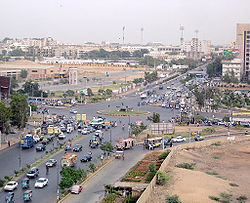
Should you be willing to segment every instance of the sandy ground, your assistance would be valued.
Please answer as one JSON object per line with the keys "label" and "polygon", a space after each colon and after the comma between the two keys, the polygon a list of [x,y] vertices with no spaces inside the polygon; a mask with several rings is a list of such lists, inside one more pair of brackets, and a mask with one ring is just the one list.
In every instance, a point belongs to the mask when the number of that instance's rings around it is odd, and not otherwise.
{"label": "sandy ground", "polygon": [[[227,144],[220,146],[210,146],[199,149],[185,150],[180,151],[171,159],[168,171],[173,177],[167,186],[156,187],[151,198],[155,200],[155,202],[165,202],[166,195],[168,194],[172,195],[177,194],[182,203],[209,203],[216,202],[208,198],[211,196],[219,197],[221,193],[225,192],[232,195],[232,202],[239,202],[235,199],[241,195],[245,195],[249,199],[245,202],[250,202],[250,188],[249,190],[250,182],[250,141],[233,144]],[[196,163],[196,166],[194,170],[189,170],[175,167],[177,164],[185,162],[192,163]],[[218,175],[209,175],[205,172],[216,172]],[[238,185],[234,186],[231,186],[232,183]]]}

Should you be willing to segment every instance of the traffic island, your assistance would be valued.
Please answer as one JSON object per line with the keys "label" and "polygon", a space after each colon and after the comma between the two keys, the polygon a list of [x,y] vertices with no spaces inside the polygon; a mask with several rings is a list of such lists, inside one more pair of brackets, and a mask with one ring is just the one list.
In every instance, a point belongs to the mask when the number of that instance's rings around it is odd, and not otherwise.
{"label": "traffic island", "polygon": [[150,112],[141,110],[127,109],[113,109],[111,110],[101,110],[96,112],[99,114],[113,116],[122,116],[120,117],[125,116],[145,116],[150,114]]}

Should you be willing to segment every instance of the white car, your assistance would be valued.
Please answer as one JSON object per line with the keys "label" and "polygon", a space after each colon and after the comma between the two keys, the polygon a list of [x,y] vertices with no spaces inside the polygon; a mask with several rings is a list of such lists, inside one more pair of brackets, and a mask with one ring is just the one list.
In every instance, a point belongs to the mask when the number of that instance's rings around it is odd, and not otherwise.
{"label": "white car", "polygon": [[85,129],[82,129],[81,133],[84,135],[87,135],[88,133],[88,132],[87,128],[83,128]]}
{"label": "white car", "polygon": [[36,179],[35,186],[33,187],[37,188],[41,188],[45,187],[48,183],[48,179],[46,178],[39,178],[37,181]]}
{"label": "white car", "polygon": [[177,143],[186,141],[186,138],[184,138],[181,136],[177,136],[177,137],[172,139],[173,142],[177,142]]}
{"label": "white car", "polygon": [[64,135],[65,134],[61,132],[58,136],[58,139],[65,139],[67,137]]}
{"label": "white car", "polygon": [[11,181],[7,183],[4,188],[5,191],[12,191],[16,189],[18,185],[18,182],[14,181]]}
{"label": "white car", "polygon": [[72,110],[71,108],[70,113],[77,114],[77,110],[73,109]]}

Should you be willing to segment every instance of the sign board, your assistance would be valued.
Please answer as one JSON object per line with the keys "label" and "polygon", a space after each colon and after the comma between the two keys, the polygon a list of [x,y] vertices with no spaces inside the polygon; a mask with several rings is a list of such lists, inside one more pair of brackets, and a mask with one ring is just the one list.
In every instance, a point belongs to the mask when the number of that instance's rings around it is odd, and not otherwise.
{"label": "sign board", "polygon": [[152,123],[150,126],[150,134],[157,135],[168,134],[172,134],[173,132],[173,124],[171,123]]}
{"label": "sign board", "polygon": [[231,114],[234,116],[239,115],[249,115],[250,117],[250,112],[235,112]]}
{"label": "sign board", "polygon": [[86,114],[82,114],[82,120],[85,121],[86,121]]}
{"label": "sign board", "polygon": [[76,118],[79,122],[81,119],[81,114],[77,114],[76,117]]}

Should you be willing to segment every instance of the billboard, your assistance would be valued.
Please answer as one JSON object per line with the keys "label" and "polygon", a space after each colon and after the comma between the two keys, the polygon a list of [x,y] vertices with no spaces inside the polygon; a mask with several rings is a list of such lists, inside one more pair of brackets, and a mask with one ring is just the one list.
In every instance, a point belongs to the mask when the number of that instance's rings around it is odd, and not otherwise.
{"label": "billboard", "polygon": [[86,114],[82,114],[82,120],[85,121],[86,121]]}
{"label": "billboard", "polygon": [[81,119],[81,114],[77,114],[76,117],[76,118],[79,122]]}
{"label": "billboard", "polygon": [[223,51],[223,55],[227,57],[235,57],[239,55],[239,50],[237,49],[224,49]]}
{"label": "billboard", "polygon": [[48,127],[48,134],[53,134],[54,132],[54,131],[53,127]]}

